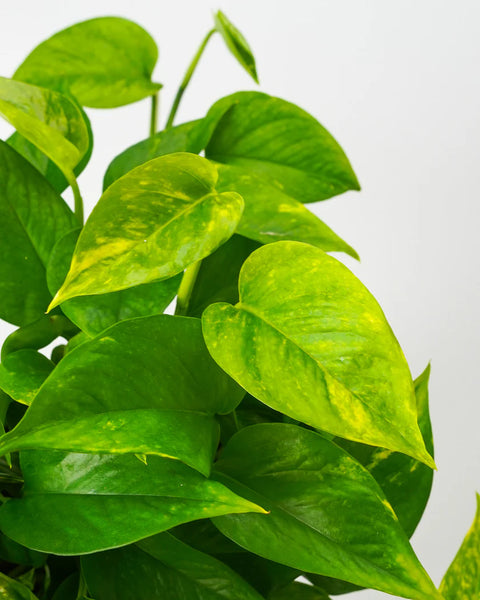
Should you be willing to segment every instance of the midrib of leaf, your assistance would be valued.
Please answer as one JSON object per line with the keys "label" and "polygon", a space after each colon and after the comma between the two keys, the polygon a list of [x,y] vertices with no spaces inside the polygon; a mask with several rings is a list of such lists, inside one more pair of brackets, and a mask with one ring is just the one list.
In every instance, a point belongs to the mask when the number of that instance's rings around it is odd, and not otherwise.
{"label": "midrib of leaf", "polygon": [[[350,556],[355,558],[359,563],[365,565],[370,569],[373,567],[375,571],[380,574],[386,574],[389,579],[400,583],[403,589],[406,584],[395,574],[389,573],[386,569],[366,560],[360,555],[350,550],[345,551],[341,544],[324,533],[316,529],[310,524],[305,521],[301,518],[293,514],[287,509],[246,484],[228,475],[224,471],[220,470],[221,476],[233,482],[238,486],[247,490],[260,498],[268,506],[272,505],[289,519],[298,522],[329,542]],[[357,582],[344,578],[345,581],[356,584]],[[335,574],[329,574],[330,577],[336,577]],[[408,592],[412,589],[408,585]],[[292,541],[297,542],[293,537]],[[250,501],[255,504],[257,502]],[[248,551],[250,549],[244,548]]]}
{"label": "midrib of leaf", "polygon": [[[256,310],[241,301],[234,307],[245,311],[266,324],[283,337],[318,366],[318,368],[334,380],[342,389],[359,402],[366,408],[367,412],[372,413],[379,417],[383,422],[392,427],[395,432],[406,442],[407,447],[411,447],[408,439],[403,435],[403,431],[398,430],[391,420],[387,419],[375,406],[371,406],[362,398],[346,387],[346,385],[335,377],[325,368],[321,362],[316,359],[306,350],[301,347],[278,327],[270,322],[262,315],[256,312]],[[345,432],[329,432],[342,437]],[[325,386],[325,391],[329,397],[328,386]]]}

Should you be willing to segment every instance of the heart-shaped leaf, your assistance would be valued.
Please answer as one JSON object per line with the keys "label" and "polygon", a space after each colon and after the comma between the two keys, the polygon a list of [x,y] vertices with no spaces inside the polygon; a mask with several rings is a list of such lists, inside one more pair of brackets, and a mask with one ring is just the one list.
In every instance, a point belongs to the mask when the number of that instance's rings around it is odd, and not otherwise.
{"label": "heart-shaped leaf", "polygon": [[40,150],[57,165],[71,185],[76,187],[74,169],[89,150],[89,133],[81,112],[74,102],[60,93],[18,81],[0,77],[0,115],[4,118],[24,137]]}
{"label": "heart-shaped leaf", "polygon": [[190,547],[168,533],[163,533],[141,541],[137,545],[107,552],[83,557],[81,562],[82,568],[89,590],[97,600],[109,600],[113,596],[118,600],[129,600],[133,598],[140,600],[150,600],[154,598],[186,598],[200,600],[262,600],[261,596],[238,575],[228,567],[214,558]]}
{"label": "heart-shaped leaf", "polygon": [[[81,329],[93,337],[115,323],[131,318],[161,314],[176,296],[181,279],[181,274],[166,280],[142,285],[112,293],[90,296],[84,296],[65,301],[62,305],[62,311]],[[80,230],[76,229],[71,231],[58,241],[51,254],[47,269],[47,282],[52,295],[56,293],[65,279],[68,272],[75,246]]]}
{"label": "heart-shaped leaf", "polygon": [[151,82],[151,76],[158,57],[158,50],[154,41],[146,31],[135,23],[126,19],[115,17],[102,17],[81,22],[59,32],[36,47],[15,72],[15,79],[52,89],[71,93],[81,105],[96,108],[111,108],[131,103],[156,93],[162,85]]}
{"label": "heart-shaped leaf", "polygon": [[54,365],[49,359],[34,350],[29,349],[25,349],[7,355],[2,361],[0,365],[0,388],[5,392],[13,399],[23,404],[30,405],[39,389],[53,369]]}
{"label": "heart-shaped leaf", "polygon": [[445,600],[477,600],[480,596],[480,495],[477,493],[477,509],[475,517],[471,527],[464,539],[461,546],[446,573],[440,585],[440,592]]}
{"label": "heart-shaped leaf", "polygon": [[177,274],[190,264],[210,254],[233,234],[243,211],[243,199],[236,193],[218,193],[215,189],[217,174],[215,167],[204,158],[189,153],[176,153],[155,159],[131,171],[108,188],[94,209],[80,235],[66,280],[49,308],[76,296],[109,293],[157,280],[167,279]]}
{"label": "heart-shaped leaf", "polygon": [[24,325],[42,317],[51,298],[46,281],[46,265],[53,247],[57,240],[77,224],[73,214],[61,198],[32,166],[6,143],[0,142],[0,318],[16,325]]}
{"label": "heart-shaped leaf", "polygon": [[44,552],[66,555],[84,554],[125,545],[166,530],[178,524],[201,518],[229,513],[252,511],[264,512],[261,508],[238,496],[221,484],[207,479],[181,462],[152,456],[145,464],[132,455],[123,456],[84,454],[71,454],[55,451],[33,451],[21,452],[21,464],[25,479],[23,498],[9,500],[0,507],[0,528],[10,537],[19,543]]}
{"label": "heart-shaped leaf", "polygon": [[[241,167],[250,174],[261,177],[298,201],[311,202],[326,199],[349,190],[359,190],[359,185],[348,159],[334,138],[310,115],[298,107],[284,100],[256,92],[239,92],[218,101],[210,110],[205,120],[213,119],[218,123],[205,150],[206,157],[218,162]],[[218,121],[218,112],[224,116]]]}
{"label": "heart-shaped leaf", "polygon": [[214,17],[216,30],[220,33],[230,51],[233,55],[249,74],[257,84],[259,83],[256,69],[255,60],[251,49],[247,41],[241,33],[226,16],[222,11],[217,11]]}
{"label": "heart-shaped leaf", "polygon": [[434,467],[434,463],[426,449],[417,422],[414,387],[405,358],[377,302],[359,280],[341,263],[313,246],[294,242],[277,242],[258,249],[244,262],[239,281],[240,302],[236,306],[220,303],[208,307],[202,316],[204,336],[211,355],[222,368],[251,394],[269,406],[297,420],[341,437],[402,452]]}
{"label": "heart-shaped leaf", "polygon": [[207,352],[202,338],[200,321],[196,319],[159,315],[119,323],[92,340],[82,344],[63,358],[43,386],[20,424],[0,440],[0,452],[31,448],[50,448],[82,452],[131,453],[156,454],[180,459],[207,475],[218,440],[218,427],[214,418],[215,413],[230,412],[240,401],[244,392],[217,367]]}
{"label": "heart-shaped leaf", "polygon": [[266,558],[303,570],[340,578],[361,585],[415,600],[441,600],[440,596],[416,557],[390,505],[373,477],[353,458],[333,443],[316,433],[294,425],[280,424],[262,424],[243,429],[231,439],[216,466],[215,477],[238,493],[268,510],[268,515],[223,516],[214,520],[215,525],[228,537],[244,548]]}

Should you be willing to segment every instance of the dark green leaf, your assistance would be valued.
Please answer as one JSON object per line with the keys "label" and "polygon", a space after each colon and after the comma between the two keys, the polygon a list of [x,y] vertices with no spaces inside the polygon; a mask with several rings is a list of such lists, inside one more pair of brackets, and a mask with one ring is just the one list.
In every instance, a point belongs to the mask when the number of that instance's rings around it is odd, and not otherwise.
{"label": "dark green leaf", "polygon": [[209,480],[180,462],[153,456],[144,464],[132,455],[117,456],[111,455],[71,454],[55,451],[33,451],[21,453],[21,462],[25,480],[24,494],[22,498],[8,500],[0,509],[0,528],[12,539],[31,548],[50,553],[66,555],[84,554],[125,545],[191,520],[229,513],[248,511],[263,511],[259,507],[239,497],[219,483]]}
{"label": "dark green leaf", "polygon": [[248,43],[239,30],[233,25],[222,11],[218,11],[214,16],[216,29],[221,35],[233,55],[249,74],[253,78],[256,83],[259,83],[256,68],[254,56]]}
{"label": "dark green leaf", "polygon": [[53,448],[72,451],[89,452],[156,454],[180,459],[207,475],[218,440],[218,427],[213,414],[230,412],[241,400],[243,391],[218,368],[207,352],[202,338],[200,321],[196,319],[160,315],[125,321],[114,326],[89,342],[84,343],[65,356],[39,392],[20,424],[1,439],[0,448],[2,452],[30,448]]}
{"label": "dark green leaf", "polygon": [[218,119],[218,112],[224,112],[206,148],[206,157],[218,162],[241,167],[250,174],[260,176],[297,201],[310,202],[326,199],[349,190],[359,190],[359,184],[349,162],[342,149],[330,134],[310,115],[295,105],[280,99],[256,92],[239,92],[218,101],[211,109],[205,120]]}
{"label": "dark green leaf", "polygon": [[359,258],[355,250],[345,242],[322,221],[301,203],[286,194],[260,177],[251,174],[243,168],[222,165],[218,165],[219,181],[216,187],[220,191],[233,191],[239,193],[245,201],[245,209],[237,229],[238,233],[264,244],[277,241],[290,240],[309,243],[328,252],[333,251],[344,252],[357,259]]}
{"label": "dark green leaf", "polygon": [[133,169],[155,158],[169,154],[179,152],[191,152],[197,154],[203,149],[202,145],[198,146],[196,135],[197,128],[201,122],[197,120],[166,129],[157,133],[153,136],[139,142],[128,148],[116,157],[110,164],[104,176],[103,189],[105,190],[115,181]]}
{"label": "dark green leaf", "polygon": [[102,17],[81,22],[59,32],[36,47],[17,70],[14,75],[15,79],[57,90],[70,92],[81,105],[96,108],[111,108],[131,103],[156,93],[161,86],[151,81],[151,76],[158,57],[158,51],[154,41],[147,32],[138,25],[126,19],[115,17]]}
{"label": "dark green leaf", "polygon": [[324,591],[317,587],[298,582],[293,582],[285,587],[274,591],[268,596],[268,600],[329,600],[328,596]]}
{"label": "dark green leaf", "polygon": [[113,596],[117,600],[151,600],[155,598],[169,598],[177,600],[214,600],[227,598],[231,600],[262,600],[260,595],[232,570],[219,561],[188,546],[168,533],[164,533],[141,541],[135,546],[89,556],[82,558],[82,568],[89,590],[97,600],[110,600]]}
{"label": "dark green leaf", "polygon": [[234,303],[238,301],[238,278],[241,267],[248,256],[257,248],[259,244],[242,236],[234,235],[229,240],[201,262],[197,271],[194,285],[182,309],[184,313],[190,316],[200,317],[204,309],[213,302],[224,301]]}
{"label": "dark green leaf", "polygon": [[37,600],[36,595],[35,597],[28,587],[0,572],[0,600]]}
{"label": "dark green leaf", "polygon": [[445,600],[478,600],[480,597],[480,495],[477,493],[477,509],[475,517],[471,527],[466,536],[452,563],[448,569],[440,585],[440,590]]}
{"label": "dark green leaf", "polygon": [[[17,132],[7,139],[7,143],[32,164],[48,181],[57,192],[61,193],[68,187],[69,183],[61,171],[52,160],[51,160],[33,144]],[[74,175],[77,177],[82,173],[89,161],[93,150],[93,135],[90,123],[88,117],[81,107],[78,107],[87,128],[89,139],[89,145],[87,151],[83,157],[73,170]]]}
{"label": "dark green leaf", "polygon": [[40,150],[57,165],[66,178],[70,185],[75,185],[74,169],[89,150],[89,133],[81,112],[75,103],[65,96],[57,92],[21,82],[0,77],[0,116],[4,117],[18,132]]}
{"label": "dark green leaf", "polygon": [[215,189],[217,174],[215,167],[202,157],[186,153],[176,153],[155,159],[133,170],[110,186],[97,204],[80,235],[68,276],[50,307],[76,296],[107,293],[174,276],[189,265],[211,253],[233,234],[243,211],[243,199],[236,193],[217,193]]}
{"label": "dark green leaf", "polygon": [[73,214],[40,174],[22,157],[5,143],[0,140],[0,318],[17,325],[24,325],[43,316],[51,297],[47,288],[45,269],[52,249],[57,240],[73,227],[76,222]]}
{"label": "dark green leaf", "polygon": [[[146,284],[107,294],[80,297],[65,301],[62,305],[62,311],[81,329],[93,337],[115,323],[131,318],[161,314],[171,302],[177,293],[181,278],[180,274],[167,280]],[[58,291],[68,272],[75,246],[80,230],[78,229],[70,232],[58,241],[53,250],[47,268],[47,280],[49,289],[53,295]]]}
{"label": "dark green leaf", "polygon": [[415,600],[441,600],[438,592],[418,561],[390,505],[373,477],[354,459],[337,446],[317,433],[293,425],[281,424],[264,424],[245,428],[232,438],[216,466],[216,477],[238,493],[270,511],[268,515],[236,517],[232,515],[214,519],[214,523],[223,533],[248,550],[266,558],[303,570],[340,578],[362,585]]}
{"label": "dark green leaf", "polygon": [[53,369],[55,365],[49,359],[34,350],[29,349],[25,349],[7,355],[0,365],[0,388],[15,400],[24,404],[30,405],[39,389]]}
{"label": "dark green leaf", "polygon": [[405,358],[377,302],[359,280],[343,265],[317,248],[296,242],[277,242],[258,249],[245,262],[239,278],[240,301],[236,306],[220,303],[208,307],[202,317],[204,334],[208,349],[217,363],[250,393],[269,406],[297,420],[342,437],[403,452],[433,467],[435,463],[426,450],[417,422],[414,387]]}
{"label": "dark green leaf", "polygon": [[43,565],[48,557],[44,554],[30,549],[15,542],[2,533],[0,533],[0,557],[1,559],[10,563],[36,567],[37,568]]}
{"label": "dark green leaf", "polygon": [[82,600],[78,598],[79,584],[79,573],[75,572],[68,576],[58,587],[52,597],[52,600]]}

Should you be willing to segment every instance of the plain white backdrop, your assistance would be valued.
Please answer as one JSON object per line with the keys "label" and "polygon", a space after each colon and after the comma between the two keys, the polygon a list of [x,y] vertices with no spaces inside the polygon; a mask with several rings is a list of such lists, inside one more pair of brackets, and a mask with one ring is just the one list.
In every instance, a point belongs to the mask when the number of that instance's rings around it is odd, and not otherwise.
{"label": "plain white backdrop", "polygon": [[[432,361],[430,400],[438,469],[430,502],[412,543],[422,563],[438,585],[474,516],[476,490],[480,490],[480,414],[477,379],[479,364],[480,251],[478,193],[480,181],[480,39],[478,32],[480,5],[477,0],[405,0],[401,1],[369,0],[189,0],[84,0],[78,3],[56,0],[4,2],[0,2],[0,75],[9,76],[33,47],[63,27],[94,16],[119,15],[137,21],[153,35],[161,49],[154,79],[165,83],[160,97],[163,120],[188,62],[211,25],[213,9],[221,8],[246,36],[256,55],[261,90],[296,103],[314,115],[340,141],[352,163],[363,188],[360,193],[350,193],[310,207],[361,254],[361,263],[341,257],[379,300],[403,348],[415,377]],[[149,101],[110,111],[89,110],[96,143],[91,164],[79,180],[89,211],[100,195],[103,172],[115,154],[148,134]],[[202,116],[216,99],[238,90],[255,89],[255,85],[229,55],[219,38],[213,38],[180,108],[177,122]],[[371,600],[387,596],[367,590],[352,597]],[[0,139],[7,136],[11,129],[0,122]],[[12,328],[0,323],[1,340]]]}

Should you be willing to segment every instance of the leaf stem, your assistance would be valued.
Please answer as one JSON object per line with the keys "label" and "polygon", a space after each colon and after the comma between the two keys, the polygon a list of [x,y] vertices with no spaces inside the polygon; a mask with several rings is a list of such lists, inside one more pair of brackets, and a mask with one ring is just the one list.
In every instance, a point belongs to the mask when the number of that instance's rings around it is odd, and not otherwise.
{"label": "leaf stem", "polygon": [[158,109],[158,93],[151,95],[151,106],[150,129],[150,137],[153,137],[157,131]]}
{"label": "leaf stem", "polygon": [[175,312],[176,315],[186,315],[188,310],[191,296],[194,286],[203,260],[199,260],[185,270],[177,295],[177,302]]}
{"label": "leaf stem", "polygon": [[208,42],[212,36],[217,30],[214,28],[208,32],[197,51],[190,64],[180,85],[176,95],[169,115],[166,124],[165,128],[171,127],[173,123],[175,116],[184,93],[191,79],[197,65],[203,53]]}
{"label": "leaf stem", "polygon": [[72,177],[70,183],[73,192],[74,198],[74,214],[82,227],[84,223],[84,206],[82,196],[81,196],[77,181],[75,177]]}

